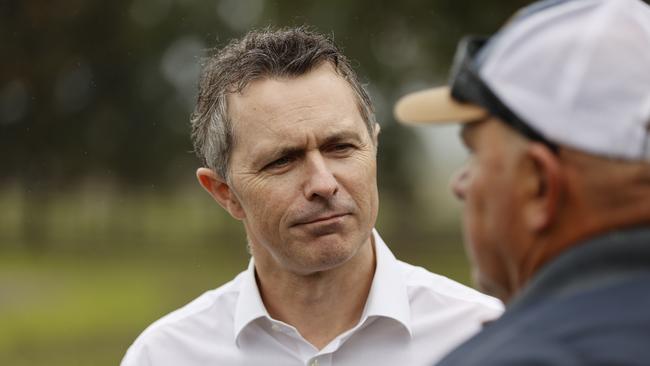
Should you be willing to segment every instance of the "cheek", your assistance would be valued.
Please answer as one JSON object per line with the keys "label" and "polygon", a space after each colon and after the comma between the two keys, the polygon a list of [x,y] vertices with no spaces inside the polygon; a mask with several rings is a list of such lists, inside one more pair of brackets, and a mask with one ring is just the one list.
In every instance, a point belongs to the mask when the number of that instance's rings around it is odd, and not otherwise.
{"label": "cheek", "polygon": [[518,220],[515,216],[516,208],[514,204],[513,185],[508,183],[508,176],[503,169],[490,165],[490,169],[476,170],[468,179],[464,213],[464,232],[467,251],[483,286],[488,282],[492,283],[491,287],[503,282],[505,270],[504,254],[507,250],[508,243],[512,241],[512,236]]}
{"label": "cheek", "polygon": [[358,164],[350,165],[341,165],[338,170],[337,178],[339,182],[361,209],[370,211],[376,215],[378,204],[378,195],[376,177],[376,164],[367,160],[361,160]]}
{"label": "cheek", "polygon": [[277,227],[279,221],[281,221],[287,206],[291,200],[291,185],[286,182],[283,182],[284,178],[268,179],[264,180],[258,179],[252,179],[244,182],[241,186],[240,194],[242,207],[246,214],[249,224],[260,227]]}
{"label": "cheek", "polygon": [[502,166],[486,164],[482,166],[476,166],[471,173],[468,179],[465,202],[468,219],[477,220],[475,224],[479,226],[483,229],[495,232],[499,232],[512,225],[512,214],[514,209],[513,192],[514,187],[509,182],[508,176]]}
{"label": "cheek", "polygon": [[495,208],[496,201],[498,201],[500,193],[494,189],[495,183],[493,173],[478,169],[475,166],[466,179],[465,204],[463,215],[463,221],[465,240],[467,244],[467,249],[475,263],[488,256],[493,250],[491,244],[498,241],[496,237],[499,230],[494,224],[495,219],[500,215]]}

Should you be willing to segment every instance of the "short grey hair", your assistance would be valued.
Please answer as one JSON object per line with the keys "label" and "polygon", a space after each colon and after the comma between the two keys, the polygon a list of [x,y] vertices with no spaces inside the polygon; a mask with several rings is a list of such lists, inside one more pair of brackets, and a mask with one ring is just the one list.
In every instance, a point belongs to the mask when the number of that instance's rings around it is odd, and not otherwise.
{"label": "short grey hair", "polygon": [[229,161],[234,141],[232,124],[228,114],[227,95],[240,92],[252,82],[263,78],[282,77],[295,77],[303,75],[324,62],[328,62],[335,68],[336,72],[348,82],[355,94],[359,111],[366,125],[368,132],[372,135],[376,121],[372,104],[369,96],[353,70],[349,60],[343,55],[332,39],[303,26],[301,27],[277,29],[268,28],[249,32],[243,38],[234,40],[204,60],[201,73],[196,107],[191,117],[192,137],[195,151],[205,166],[213,170],[223,179],[228,179]]}

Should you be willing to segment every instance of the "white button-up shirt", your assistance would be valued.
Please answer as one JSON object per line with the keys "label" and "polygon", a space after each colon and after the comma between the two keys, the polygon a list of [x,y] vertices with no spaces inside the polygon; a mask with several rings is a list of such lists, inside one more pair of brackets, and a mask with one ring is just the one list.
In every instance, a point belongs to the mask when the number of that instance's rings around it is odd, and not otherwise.
{"label": "white button-up shirt", "polygon": [[122,362],[122,366],[289,365],[319,366],[340,365],[407,366],[431,365],[460,343],[478,331],[483,323],[499,316],[503,308],[499,301],[449,279],[397,260],[377,233],[373,230],[376,258],[376,268],[370,291],[361,318],[355,327],[341,334],[320,350],[305,340],[293,326],[274,319],[269,315],[263,303],[255,280],[254,261],[232,281],[214,290],[208,291],[192,302],[155,322],[141,334],[129,349]]}

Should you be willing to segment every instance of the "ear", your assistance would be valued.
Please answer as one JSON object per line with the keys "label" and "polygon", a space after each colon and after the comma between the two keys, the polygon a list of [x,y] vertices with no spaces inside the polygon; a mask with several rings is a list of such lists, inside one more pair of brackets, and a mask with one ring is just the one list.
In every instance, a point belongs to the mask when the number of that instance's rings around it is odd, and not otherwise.
{"label": "ear", "polygon": [[539,232],[547,229],[552,225],[559,209],[562,196],[565,190],[565,179],[560,160],[557,155],[546,146],[539,143],[530,143],[526,149],[526,155],[529,162],[526,177],[523,179],[525,192],[524,221],[530,231]]}
{"label": "ear", "polygon": [[199,168],[196,173],[197,178],[201,186],[234,218],[240,220],[245,219],[245,213],[239,201],[234,192],[226,181],[215,173],[213,170],[206,168]]}

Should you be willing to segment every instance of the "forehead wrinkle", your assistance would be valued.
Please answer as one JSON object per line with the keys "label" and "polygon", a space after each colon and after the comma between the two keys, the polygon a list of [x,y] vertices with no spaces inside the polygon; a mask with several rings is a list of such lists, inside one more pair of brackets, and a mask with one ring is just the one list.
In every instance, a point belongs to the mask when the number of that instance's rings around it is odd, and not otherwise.
{"label": "forehead wrinkle", "polygon": [[[294,78],[264,78],[257,80],[238,93],[239,99],[235,102],[242,102],[242,98],[253,104],[247,106],[238,103],[238,114],[240,118],[253,121],[260,120],[259,115],[270,117],[269,122],[282,119],[277,126],[279,130],[309,121],[314,118],[329,120],[342,119],[350,113],[358,114],[365,127],[354,93],[348,83],[332,70],[322,66],[307,74]],[[322,87],[317,88],[309,87],[307,91],[303,90],[298,95],[296,92],[303,81],[310,76],[317,79]],[[331,88],[342,85],[344,92],[335,94],[328,92]],[[270,133],[274,128],[266,126]]]}
{"label": "forehead wrinkle", "polygon": [[[274,111],[275,113],[267,113],[269,118],[259,122],[259,126],[265,128],[266,132],[272,133],[273,135],[288,136],[295,132],[300,133],[304,131],[313,131],[317,137],[324,133],[330,134],[349,129],[349,127],[341,127],[339,126],[332,128],[333,124],[343,123],[352,125],[358,123],[366,127],[360,117],[358,122],[350,117],[348,113],[342,113],[334,108],[328,106],[310,105],[299,104],[287,109],[278,114],[276,109],[270,109],[269,112]],[[316,129],[309,127],[305,130],[295,127],[307,124],[311,124],[317,127]]]}
{"label": "forehead wrinkle", "polygon": [[[295,104],[288,103],[285,109],[279,110],[276,105],[259,105],[260,108],[254,107],[248,108],[240,117],[241,120],[248,120],[244,123],[250,125],[257,129],[262,129],[266,132],[276,135],[290,133],[298,125],[305,123],[317,123],[341,119],[344,117],[331,108],[324,108],[315,105]],[[266,118],[260,118],[260,116],[266,116]]]}
{"label": "forehead wrinkle", "polygon": [[262,141],[254,146],[251,155],[255,157],[255,160],[266,157],[275,156],[279,156],[287,154],[295,154],[303,152],[311,148],[317,148],[325,144],[348,139],[355,139],[359,141],[363,141],[363,135],[358,131],[354,129],[337,127],[331,128],[326,128],[315,133],[305,133],[303,142],[297,142],[293,143],[285,141],[280,142],[274,141],[267,142]]}

